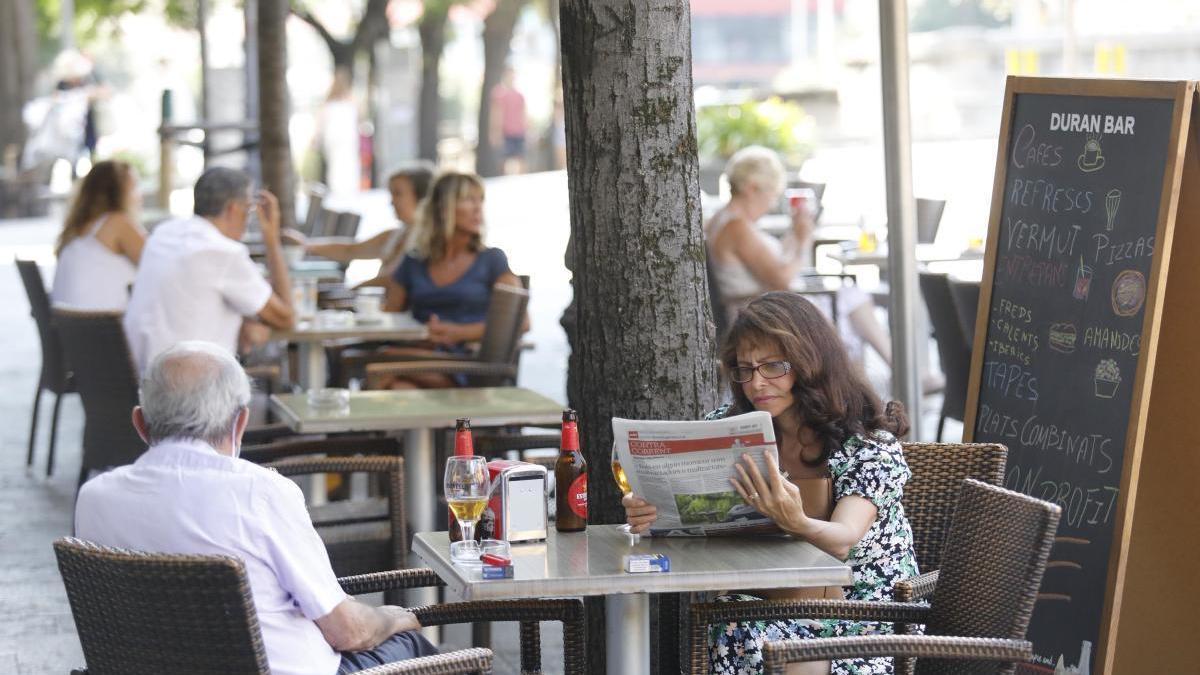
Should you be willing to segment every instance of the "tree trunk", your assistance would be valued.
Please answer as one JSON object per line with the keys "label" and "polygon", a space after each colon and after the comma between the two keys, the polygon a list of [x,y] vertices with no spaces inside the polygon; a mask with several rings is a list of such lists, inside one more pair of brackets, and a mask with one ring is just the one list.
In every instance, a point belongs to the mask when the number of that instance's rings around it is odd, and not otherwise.
{"label": "tree trunk", "polygon": [[26,131],[22,116],[22,109],[31,96],[34,71],[36,32],[34,26],[34,10],[32,0],[8,0],[0,5],[0,162],[4,162],[6,151],[10,148],[19,153],[26,139]]}
{"label": "tree trunk", "polygon": [[418,26],[422,50],[422,66],[418,108],[418,154],[421,159],[437,162],[440,118],[440,82],[439,67],[445,41],[445,27],[448,16],[448,3],[438,2],[426,2],[424,12]]}
{"label": "tree trunk", "polygon": [[[561,5],[561,38],[574,268],[573,286],[577,305],[577,340],[570,358],[572,398],[580,408],[581,436],[593,478],[589,482],[589,523],[615,523],[624,519],[619,494],[607,469],[612,441],[611,418],[695,419],[714,406],[717,397],[711,314],[708,301],[698,179],[690,45],[690,14],[688,0],[564,0]],[[671,635],[678,629],[678,605],[666,601],[659,603],[664,630],[657,635],[654,673],[678,670],[678,648]],[[603,662],[604,640],[589,639],[591,663]],[[589,638],[597,638],[604,631],[591,630]]]}
{"label": "tree trunk", "polygon": [[289,9],[287,0],[259,0],[258,32],[260,99],[260,146],[264,186],[276,195],[279,201],[282,227],[295,227],[294,176],[289,137],[290,103],[286,79],[287,60],[286,41],[286,26]]}
{"label": "tree trunk", "polygon": [[516,22],[528,0],[499,0],[491,14],[484,21],[483,35],[484,67],[478,118],[478,139],[476,149],[476,172],[482,176],[494,176],[500,174],[500,164],[496,149],[491,143],[490,135],[491,113],[491,90],[501,80],[509,53]]}

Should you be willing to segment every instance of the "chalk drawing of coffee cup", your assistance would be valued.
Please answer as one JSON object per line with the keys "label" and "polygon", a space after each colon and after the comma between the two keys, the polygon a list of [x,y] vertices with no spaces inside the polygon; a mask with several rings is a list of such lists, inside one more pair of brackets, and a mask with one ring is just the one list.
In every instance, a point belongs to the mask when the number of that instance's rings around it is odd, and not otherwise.
{"label": "chalk drawing of coffee cup", "polygon": [[1114,397],[1117,389],[1122,380],[1119,368],[1114,359],[1104,359],[1099,362],[1094,371],[1094,380],[1095,394],[1096,398],[1110,399]]}
{"label": "chalk drawing of coffee cup", "polygon": [[1093,275],[1093,270],[1090,266],[1084,265],[1082,260],[1077,268],[1074,288],[1073,293],[1073,297],[1079,300],[1087,300],[1090,292],[1090,286]]}
{"label": "chalk drawing of coffee cup", "polygon": [[1111,293],[1111,300],[1112,308],[1115,314],[1122,317],[1128,317],[1136,315],[1143,306],[1146,294],[1146,282],[1143,274],[1136,270],[1123,270],[1116,278],[1113,283]]}
{"label": "chalk drawing of coffee cup", "polygon": [[1104,166],[1105,160],[1102,154],[1102,149],[1098,138],[1088,138],[1085,143],[1083,153],[1077,158],[1077,165],[1080,170],[1084,172],[1093,172],[1099,170]]}

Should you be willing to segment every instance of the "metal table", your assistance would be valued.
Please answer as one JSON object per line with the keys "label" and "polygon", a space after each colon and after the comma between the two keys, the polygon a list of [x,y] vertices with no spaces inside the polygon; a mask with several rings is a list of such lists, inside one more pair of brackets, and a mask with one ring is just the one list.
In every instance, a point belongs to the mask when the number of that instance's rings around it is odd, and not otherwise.
{"label": "metal table", "polygon": [[289,330],[274,330],[270,339],[290,342],[298,345],[302,373],[300,379],[306,390],[325,387],[327,367],[324,343],[339,340],[385,341],[390,340],[421,340],[427,338],[427,328],[408,313],[381,313],[376,321],[366,322],[356,320],[348,325],[332,327],[320,325],[316,320],[305,320],[298,322],[294,328]]}
{"label": "metal table", "polygon": [[[661,593],[848,585],[853,582],[850,567],[808,543],[787,537],[643,538],[633,547],[615,525],[592,525],[585,532],[560,534],[551,529],[546,542],[513,544],[514,579],[481,581],[479,572],[451,564],[447,533],[421,532],[414,537],[414,553],[447,584],[447,591],[465,600],[577,596],[604,596],[606,600],[607,673],[629,675],[649,672],[649,593]],[[630,553],[664,553],[670,558],[671,572],[630,574],[623,571],[623,556]]]}

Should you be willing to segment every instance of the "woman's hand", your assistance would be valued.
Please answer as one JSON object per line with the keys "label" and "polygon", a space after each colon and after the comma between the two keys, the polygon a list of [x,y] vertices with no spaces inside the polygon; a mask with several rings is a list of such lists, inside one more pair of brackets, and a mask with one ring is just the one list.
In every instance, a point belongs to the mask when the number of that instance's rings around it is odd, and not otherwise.
{"label": "woman's hand", "polygon": [[291,245],[307,247],[308,243],[307,237],[301,232],[292,228],[283,228],[281,231],[281,240],[284,245]]}
{"label": "woman's hand", "polygon": [[806,243],[812,235],[814,228],[814,223],[811,211],[808,206],[806,201],[798,208],[792,207],[791,211],[792,233],[796,240],[802,243]]}
{"label": "woman's hand", "polygon": [[765,453],[768,476],[764,478],[749,454],[743,454],[741,460],[735,467],[738,475],[730,478],[731,483],[746,502],[788,532],[801,535],[809,530],[810,521],[804,512],[799,488],[789,481],[780,473],[774,453]]}
{"label": "woman's hand", "polygon": [[464,341],[462,337],[459,324],[451,322],[442,321],[435,315],[431,315],[429,320],[426,325],[428,333],[428,340],[438,345],[451,346],[455,346]]}
{"label": "woman's hand", "polygon": [[631,527],[631,532],[639,534],[644,532],[657,520],[657,511],[656,507],[635,494],[631,493],[623,496],[622,503],[625,509],[627,522]]}

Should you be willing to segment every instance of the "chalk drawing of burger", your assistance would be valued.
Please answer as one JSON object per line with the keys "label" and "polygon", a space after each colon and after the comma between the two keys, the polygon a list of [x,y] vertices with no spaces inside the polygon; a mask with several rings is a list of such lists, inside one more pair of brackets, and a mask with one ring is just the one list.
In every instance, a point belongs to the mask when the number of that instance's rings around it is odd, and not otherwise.
{"label": "chalk drawing of burger", "polygon": [[1111,359],[1104,359],[1099,362],[1095,370],[1094,377],[1095,397],[1109,399],[1113,398],[1121,381],[1120,371],[1115,360]]}

